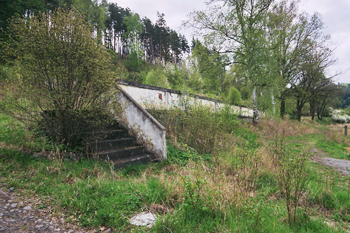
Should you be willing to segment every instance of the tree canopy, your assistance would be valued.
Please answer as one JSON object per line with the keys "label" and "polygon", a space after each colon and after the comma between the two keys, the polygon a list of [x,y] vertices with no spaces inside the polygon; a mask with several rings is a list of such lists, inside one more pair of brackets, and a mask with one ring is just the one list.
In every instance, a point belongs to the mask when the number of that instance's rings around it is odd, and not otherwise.
{"label": "tree canopy", "polygon": [[[308,101],[312,109],[316,109],[314,104],[319,102],[310,97],[312,91],[331,85],[332,76],[327,76],[327,69],[336,61],[333,57],[333,51],[328,42],[330,37],[323,34],[323,23],[318,13],[310,16],[305,13],[298,13],[298,1],[250,0],[241,0],[235,1],[223,0],[221,1],[211,1],[207,11],[194,11],[186,24],[196,29],[204,38],[208,47],[218,47],[218,54],[226,54],[237,71],[235,75],[241,78],[235,82],[244,83],[252,89],[252,106],[255,110],[254,116],[258,116],[259,98],[270,95],[273,105],[276,97],[281,101],[280,114],[283,118],[285,111],[285,100],[288,96],[296,99],[296,112],[300,120],[301,110]],[[326,88],[322,90],[330,90],[333,88]]]}

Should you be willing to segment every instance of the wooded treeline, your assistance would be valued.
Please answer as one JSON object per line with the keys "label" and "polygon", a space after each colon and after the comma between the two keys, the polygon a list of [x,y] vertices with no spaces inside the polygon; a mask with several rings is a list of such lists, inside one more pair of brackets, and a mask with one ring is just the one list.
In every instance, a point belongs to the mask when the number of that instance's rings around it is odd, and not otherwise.
{"label": "wooded treeline", "polygon": [[[137,13],[133,13],[130,9],[121,7],[116,3],[109,3],[105,0],[100,1],[94,0],[42,0],[34,1],[18,0],[12,1],[4,0],[0,5],[0,28],[6,30],[9,24],[9,20],[17,14],[20,16],[23,15],[30,17],[30,15],[45,11],[51,11],[59,7],[73,7],[81,13],[90,24],[94,26],[98,40],[108,48],[113,50],[123,58],[131,54],[136,55],[144,61],[153,62],[157,59],[164,64],[167,62],[177,63],[181,63],[182,55],[189,52],[189,48],[186,37],[167,27],[164,13],[157,13],[157,21],[153,22],[146,17],[141,19]],[[4,32],[0,37],[4,37]]]}

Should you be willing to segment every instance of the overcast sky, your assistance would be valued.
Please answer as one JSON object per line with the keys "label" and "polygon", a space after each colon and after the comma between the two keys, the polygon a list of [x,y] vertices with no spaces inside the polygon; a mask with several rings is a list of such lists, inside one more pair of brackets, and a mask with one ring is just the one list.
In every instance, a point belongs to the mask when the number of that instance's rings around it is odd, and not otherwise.
{"label": "overcast sky", "polygon": [[[312,14],[316,12],[320,13],[325,24],[325,33],[331,35],[332,42],[336,48],[334,55],[338,62],[330,68],[329,73],[334,74],[341,71],[343,73],[335,78],[335,82],[350,83],[350,4],[350,0],[301,0],[300,6],[300,10]],[[195,10],[205,9],[206,7],[204,0],[109,0],[109,2],[115,2],[120,6],[125,8],[128,7],[134,12],[139,14],[141,18],[146,16],[154,23],[157,18],[157,11],[165,14],[165,19],[169,27],[177,31],[178,33],[185,34],[190,43],[191,37],[191,33],[190,29],[185,29],[181,27],[182,21],[187,19],[189,13]]]}

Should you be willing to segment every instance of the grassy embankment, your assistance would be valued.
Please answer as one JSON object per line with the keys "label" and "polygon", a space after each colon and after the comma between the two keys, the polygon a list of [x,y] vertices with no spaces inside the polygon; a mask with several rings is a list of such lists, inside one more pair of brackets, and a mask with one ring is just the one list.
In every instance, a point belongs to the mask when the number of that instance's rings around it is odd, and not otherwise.
{"label": "grassy embankment", "polygon": [[[294,156],[301,151],[308,154],[307,149],[316,155],[320,153],[331,157],[349,159],[349,153],[343,148],[350,145],[349,140],[331,125],[323,125],[309,121],[302,123],[290,121],[262,120],[258,129],[248,125],[243,125],[236,120],[230,120],[222,114],[219,119],[194,113],[180,123],[182,131],[175,127],[182,116],[166,119],[169,138],[167,161],[145,165],[133,166],[117,171],[113,170],[107,163],[85,159],[78,161],[66,161],[61,155],[59,148],[23,129],[22,125],[9,117],[0,114],[0,188],[6,190],[14,186],[15,193],[24,196],[39,195],[40,201],[36,208],[46,209],[50,205],[55,213],[64,213],[68,220],[86,227],[111,227],[118,232],[284,232],[347,232],[350,228],[350,191],[349,179],[331,169],[308,160],[305,168],[307,180],[301,194],[294,221],[289,222],[286,205],[286,196],[278,179],[281,169],[274,161],[273,152],[276,145],[283,139],[286,150]],[[127,222],[133,215],[146,210],[154,211],[158,217],[156,225],[151,229],[132,226]],[[33,158],[32,153],[51,150],[52,160]],[[198,116],[205,120],[196,123],[192,120]],[[297,171],[291,167],[290,172]]]}

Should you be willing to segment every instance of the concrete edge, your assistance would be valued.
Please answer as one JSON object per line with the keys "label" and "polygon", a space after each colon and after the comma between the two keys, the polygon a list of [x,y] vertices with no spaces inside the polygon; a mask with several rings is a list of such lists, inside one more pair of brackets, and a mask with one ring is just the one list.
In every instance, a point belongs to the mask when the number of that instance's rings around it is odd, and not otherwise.
{"label": "concrete edge", "polygon": [[121,91],[123,94],[124,95],[140,109],[144,114],[156,124],[159,129],[160,127],[160,129],[165,131],[166,130],[164,126],[162,125],[149,113],[139,104],[126,92],[121,88],[120,88],[118,84],[118,88],[120,92]]}

